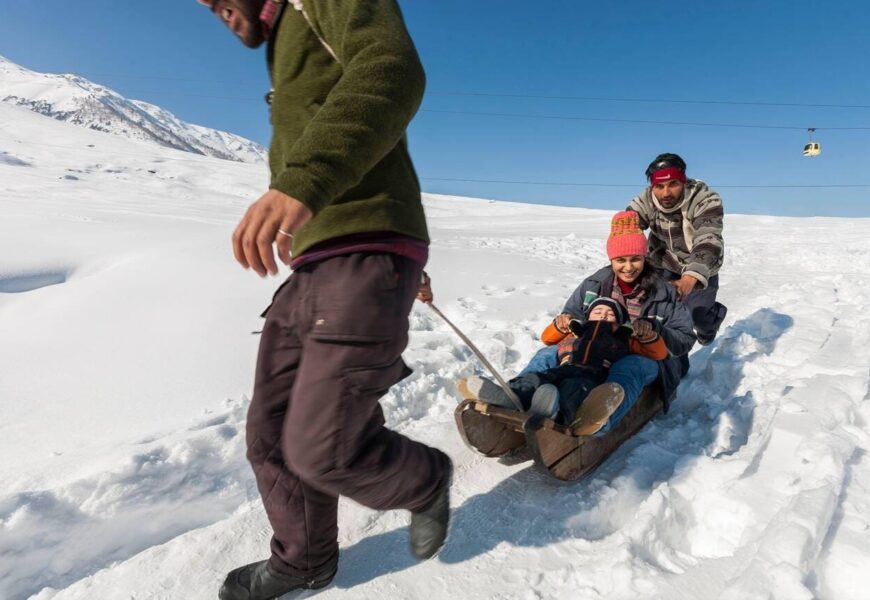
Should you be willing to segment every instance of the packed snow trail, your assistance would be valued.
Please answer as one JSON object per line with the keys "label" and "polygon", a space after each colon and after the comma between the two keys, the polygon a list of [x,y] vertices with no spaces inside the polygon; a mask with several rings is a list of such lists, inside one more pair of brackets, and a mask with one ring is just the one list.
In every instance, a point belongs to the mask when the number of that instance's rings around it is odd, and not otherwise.
{"label": "packed snow trail", "polygon": [[[696,598],[713,588],[721,598],[824,598],[827,568],[822,555],[844,492],[849,463],[867,439],[856,414],[867,392],[868,353],[859,341],[870,339],[870,319],[860,318],[868,293],[844,277],[810,286],[777,280],[774,269],[753,276],[768,283],[768,292],[740,305],[723,294],[733,311],[718,341],[694,353],[691,370],[670,413],[653,421],[588,479],[572,485],[559,484],[531,467],[522,453],[499,462],[481,458],[462,447],[453,428],[451,383],[474,368],[468,351],[455,343],[449,331],[421,306],[415,310],[410,357],[425,363],[384,400],[392,426],[447,449],[458,461],[453,499],[456,506],[450,543],[437,561],[417,565],[408,555],[405,515],[373,513],[350,503],[342,503],[342,523],[353,522],[351,534],[342,536],[343,556],[339,576],[323,597],[375,597],[389,592],[412,598],[449,596],[461,592],[469,597],[544,598],[571,592],[578,597],[641,597]],[[188,581],[166,589],[166,579],[183,564],[153,555],[167,553],[182,562],[189,558],[191,544],[204,567],[197,577],[207,587],[235,562],[258,559],[269,532],[255,499],[228,520],[189,533],[64,590],[57,598],[98,596],[157,560],[162,566],[151,589],[155,597],[172,597],[171,590],[191,594]],[[490,310],[481,298],[456,300],[456,316],[506,371],[514,371],[529,355],[530,348],[517,340],[531,324],[522,324],[515,335],[487,314]],[[224,526],[235,532],[251,531],[240,553],[237,534],[220,538]],[[835,581],[836,597],[844,597],[843,581]],[[203,557],[200,544],[214,547]],[[407,402],[428,396],[432,403]],[[499,287],[489,283],[484,295]],[[435,272],[436,283],[447,274]]]}
{"label": "packed snow trail", "polygon": [[[870,221],[727,215],[721,298],[730,311],[717,341],[692,354],[692,368],[668,414],[657,417],[585,480],[564,485],[532,467],[527,452],[492,461],[464,447],[453,423],[456,379],[484,371],[447,326],[424,306],[414,307],[406,361],[415,371],[382,399],[388,426],[447,451],[455,460],[453,527],[447,547],[437,559],[417,564],[408,552],[407,512],[376,513],[346,500],[340,503],[341,564],[335,581],[318,598],[703,598],[861,599],[870,587],[870,468],[867,458],[870,405]],[[261,312],[278,283],[242,272],[229,257],[228,234],[264,176],[256,167],[218,161],[172,162],[177,154],[56,123],[16,108],[0,106],[0,122],[15,125],[19,138],[106,149],[107,157],[0,141],[0,413],[0,598],[213,598],[228,569],[266,556],[270,535],[244,454],[244,424]],[[517,373],[538,347],[537,335],[582,279],[602,265],[610,212],[428,196],[425,200],[433,237],[430,266],[437,304],[507,376]]]}

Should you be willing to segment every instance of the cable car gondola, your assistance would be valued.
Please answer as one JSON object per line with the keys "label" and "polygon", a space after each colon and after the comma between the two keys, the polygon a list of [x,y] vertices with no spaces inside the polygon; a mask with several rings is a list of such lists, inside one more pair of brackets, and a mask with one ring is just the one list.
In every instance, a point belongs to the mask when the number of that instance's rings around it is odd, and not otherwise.
{"label": "cable car gondola", "polygon": [[810,139],[808,143],[804,146],[803,153],[804,156],[812,157],[820,155],[821,151],[820,143],[813,141],[812,136],[816,128],[809,128],[808,131],[810,135]]}

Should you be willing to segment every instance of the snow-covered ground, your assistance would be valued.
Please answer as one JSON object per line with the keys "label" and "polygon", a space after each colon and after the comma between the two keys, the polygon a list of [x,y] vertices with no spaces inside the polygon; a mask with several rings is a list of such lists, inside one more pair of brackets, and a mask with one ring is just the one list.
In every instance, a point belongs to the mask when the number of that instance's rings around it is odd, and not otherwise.
{"label": "snow-covered ground", "polygon": [[[265,167],[201,157],[74,127],[14,106],[0,105],[0,599],[213,599],[227,569],[267,556],[269,532],[244,455],[244,425],[262,310],[278,283],[242,271],[232,260],[228,239],[237,219],[268,182]],[[473,356],[426,306],[415,306],[406,360],[416,371],[382,399],[389,426],[447,451],[455,460],[453,530],[447,547],[437,559],[417,564],[407,550],[406,512],[376,513],[347,501],[340,504],[341,561],[337,579],[318,598],[681,599],[865,599],[870,597],[870,438],[870,284],[870,220],[728,216],[721,298],[731,309],[718,341],[693,353],[691,370],[670,413],[656,419],[584,481],[564,485],[537,471],[523,453],[503,460],[484,459],[463,446],[453,424],[454,380],[479,370]],[[538,347],[536,336],[581,279],[603,264],[610,212],[426,196],[433,241],[430,264],[438,306],[470,336],[505,374],[513,375]],[[613,197],[614,211],[628,199]]]}

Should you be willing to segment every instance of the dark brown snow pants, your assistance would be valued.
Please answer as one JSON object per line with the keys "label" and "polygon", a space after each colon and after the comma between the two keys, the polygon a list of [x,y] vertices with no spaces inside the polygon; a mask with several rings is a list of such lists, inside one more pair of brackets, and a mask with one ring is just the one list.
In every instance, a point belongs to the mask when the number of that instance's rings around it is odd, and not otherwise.
{"label": "dark brown snow pants", "polygon": [[254,394],[247,419],[247,452],[274,535],[271,542],[273,567],[288,574],[303,577],[321,572],[337,560],[337,499],[342,494],[372,509],[419,509],[429,503],[446,473],[447,457],[443,453],[386,429],[379,399],[391,386],[411,373],[400,356],[408,341],[408,317],[420,280],[422,264],[390,253],[356,253],[302,266],[280,287],[267,311],[258,356]]}

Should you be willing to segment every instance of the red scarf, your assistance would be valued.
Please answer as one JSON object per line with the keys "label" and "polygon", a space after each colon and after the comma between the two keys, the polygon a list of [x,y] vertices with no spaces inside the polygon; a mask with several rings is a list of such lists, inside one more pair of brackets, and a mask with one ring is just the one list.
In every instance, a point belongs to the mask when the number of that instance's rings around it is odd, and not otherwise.
{"label": "red scarf", "polygon": [[623,294],[627,296],[631,294],[635,290],[637,286],[637,282],[631,283],[627,283],[617,277],[616,276],[616,280]]}

